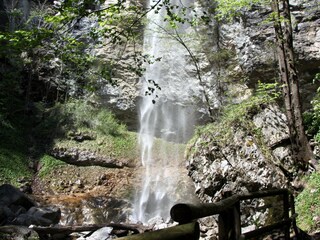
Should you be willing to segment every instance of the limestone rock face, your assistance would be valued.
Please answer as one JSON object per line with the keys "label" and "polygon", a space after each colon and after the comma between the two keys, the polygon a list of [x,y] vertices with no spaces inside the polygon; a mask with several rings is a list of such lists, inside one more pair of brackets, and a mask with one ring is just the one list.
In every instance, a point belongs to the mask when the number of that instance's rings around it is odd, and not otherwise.
{"label": "limestone rock face", "polygon": [[[277,74],[277,61],[275,53],[276,48],[274,43],[275,37],[272,22],[263,22],[271,11],[271,9],[267,7],[263,9],[260,8],[246,13],[232,24],[226,24],[222,25],[221,33],[225,38],[229,44],[234,46],[236,51],[239,64],[243,70],[256,80],[262,76],[266,77],[266,72],[271,76]],[[292,21],[294,32],[294,48],[298,62],[298,66],[301,71],[315,71],[315,66],[319,66],[320,55],[319,51],[320,37],[319,31],[320,21],[319,3],[312,1],[297,0],[289,2],[292,6],[291,12],[292,16]]]}
{"label": "limestone rock face", "polygon": [[[288,146],[284,144],[288,136],[288,131],[287,127],[284,123],[285,117],[276,106],[267,106],[260,112],[252,117],[252,121],[254,126],[261,135],[250,132],[244,126],[234,126],[230,138],[225,142],[219,142],[216,137],[220,133],[214,132],[203,133],[193,144],[187,162],[187,166],[189,173],[195,184],[197,193],[203,202],[215,202],[232,193],[245,193],[257,191],[262,189],[279,188],[286,187],[288,181],[287,176],[294,171],[290,156],[280,153],[289,153]],[[273,144],[272,149],[269,149],[268,144]]]}
{"label": "limestone rock face", "polygon": [[[237,93],[231,93],[232,101],[237,103],[250,93],[250,89],[254,88],[259,80],[263,82],[273,81],[278,75],[278,70],[274,32],[272,22],[264,21],[269,15],[272,10],[266,5],[264,9],[256,7],[250,12],[246,11],[231,23],[215,23],[214,14],[210,16],[211,20],[208,24],[194,28],[185,26],[186,30],[185,39],[187,46],[198,59],[198,66],[201,73],[202,83],[199,82],[195,66],[186,50],[183,50],[182,55],[171,57],[167,63],[162,63],[169,66],[161,73],[163,77],[170,76],[172,84],[184,86],[186,76],[194,79],[193,92],[182,92],[176,94],[182,96],[186,95],[197,103],[198,112],[203,113],[200,117],[206,118],[207,108],[204,98],[204,93],[208,96],[211,109],[218,109],[228,100],[224,93],[228,91]],[[140,35],[135,43],[128,43],[124,46],[116,46],[111,44],[106,40],[105,44],[99,45],[89,49],[90,53],[98,58],[95,68],[101,68],[112,69],[112,80],[117,82],[117,85],[108,84],[106,79],[102,80],[99,95],[103,99],[103,103],[112,110],[122,121],[128,125],[129,130],[137,130],[138,123],[137,108],[143,95],[140,84],[143,79],[132,69],[136,67],[146,67],[135,61],[135,57],[143,51],[143,22],[135,29]],[[319,5],[318,1],[291,0],[292,9],[292,20],[294,31],[294,44],[302,89],[302,93],[309,101],[317,87],[311,84],[314,74],[319,71],[318,67],[320,62],[320,18]],[[200,13],[214,7],[209,1],[197,0],[194,4],[196,12]],[[184,70],[177,74],[171,74],[171,68],[177,64],[177,58],[185,58]],[[81,31],[86,31],[95,22],[89,21],[83,21]],[[140,0],[136,2],[131,2],[127,4],[137,4],[142,7],[146,6],[147,1]],[[184,98],[176,103],[183,104]],[[224,54],[218,52],[223,48]],[[241,78],[247,80],[240,83]]]}

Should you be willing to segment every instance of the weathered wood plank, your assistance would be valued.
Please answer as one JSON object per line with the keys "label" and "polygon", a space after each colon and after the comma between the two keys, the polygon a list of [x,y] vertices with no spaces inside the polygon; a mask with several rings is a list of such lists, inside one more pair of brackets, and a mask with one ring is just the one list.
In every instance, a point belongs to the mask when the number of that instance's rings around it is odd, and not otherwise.
{"label": "weathered wood plank", "polygon": [[108,224],[96,224],[92,225],[76,226],[55,226],[49,227],[35,226],[29,227],[40,234],[55,234],[60,233],[68,235],[74,232],[97,231],[95,230],[97,230],[104,227],[111,227],[116,230],[127,230],[132,231],[136,233],[142,233],[148,230],[152,230],[150,228],[139,224],[120,224],[112,223]]}
{"label": "weathered wood plank", "polygon": [[187,240],[185,239],[192,240],[198,240],[200,235],[200,230],[198,222],[194,222],[186,224],[185,224],[172,227],[154,231],[152,232],[147,232],[140,234],[133,235],[120,238],[117,239],[122,240]]}
{"label": "weathered wood plank", "polygon": [[239,201],[239,199],[237,195],[235,195],[227,198],[216,203],[204,203],[196,205],[192,204],[183,203],[177,204],[172,207],[170,211],[171,218],[175,221],[181,223],[186,223],[191,221],[195,219],[209,216],[222,213],[223,212],[233,207],[234,204]]}

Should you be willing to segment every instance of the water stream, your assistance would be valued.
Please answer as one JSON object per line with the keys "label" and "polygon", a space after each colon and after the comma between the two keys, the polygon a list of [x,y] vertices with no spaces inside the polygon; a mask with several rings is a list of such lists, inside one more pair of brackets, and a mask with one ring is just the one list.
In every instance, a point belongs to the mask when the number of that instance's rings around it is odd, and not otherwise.
{"label": "water stream", "polygon": [[[166,222],[169,218],[169,211],[173,204],[183,199],[184,194],[185,184],[183,179],[186,174],[183,170],[185,165],[182,162],[183,158],[184,148],[181,143],[185,143],[190,137],[193,131],[195,120],[194,114],[195,110],[191,100],[194,94],[195,76],[192,64],[188,63],[188,54],[181,44],[171,38],[163,29],[168,29],[163,20],[165,11],[163,10],[158,13],[151,11],[148,15],[149,22],[145,30],[144,39],[144,53],[155,58],[161,58],[161,60],[147,66],[145,74],[141,81],[142,86],[141,93],[143,97],[139,107],[140,127],[140,137],[139,141],[141,149],[141,160],[144,170],[143,182],[141,188],[138,192],[135,200],[133,216],[134,220],[145,223],[150,219],[156,217],[160,217]],[[187,26],[181,26],[178,30],[180,35],[186,34]],[[178,1],[172,0],[171,3],[176,5],[183,4],[189,4],[190,1]],[[149,0],[149,8],[155,1]],[[150,93],[150,87],[154,93],[150,95],[144,93]],[[153,83],[159,84],[160,90]]]}

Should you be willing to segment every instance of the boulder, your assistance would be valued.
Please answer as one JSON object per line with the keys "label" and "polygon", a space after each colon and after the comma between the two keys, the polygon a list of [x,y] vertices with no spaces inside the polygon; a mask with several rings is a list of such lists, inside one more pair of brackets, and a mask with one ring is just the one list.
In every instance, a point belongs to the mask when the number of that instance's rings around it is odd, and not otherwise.
{"label": "boulder", "polygon": [[52,224],[57,224],[60,220],[61,216],[61,212],[59,208],[50,206],[46,207],[37,207],[35,202],[33,201],[26,195],[18,189],[13,186],[8,184],[0,185],[0,225],[16,225],[27,226],[32,225],[48,226]]}
{"label": "boulder", "polygon": [[6,226],[1,226],[0,229],[0,235],[2,240],[36,240],[40,239],[39,235],[33,230],[27,227],[23,226],[17,226],[10,225]]}
{"label": "boulder", "polygon": [[0,205],[3,206],[9,206],[7,207],[14,206],[20,206],[26,209],[28,209],[36,205],[34,201],[33,201],[22,192],[18,189],[11,185],[7,184],[4,184],[0,186]]}
{"label": "boulder", "polygon": [[47,206],[48,207],[34,207],[30,208],[27,212],[19,215],[12,221],[12,224],[17,225],[21,225],[28,226],[32,225],[43,226],[48,226],[50,225],[59,223],[61,216],[61,212],[60,208]]}
{"label": "boulder", "polygon": [[[220,200],[233,194],[244,194],[249,192],[253,192],[265,189],[282,188],[291,187],[287,184],[297,171],[291,158],[287,139],[288,133],[285,116],[276,105],[263,107],[248,120],[247,126],[235,123],[227,140],[223,141],[217,137],[219,134],[218,130],[206,132],[201,135],[194,142],[187,160],[187,167],[190,175],[194,182],[197,194],[203,202],[215,202]],[[268,217],[265,208],[261,213],[251,216],[249,211],[244,220],[250,225],[257,221],[261,223],[265,222]],[[246,204],[248,207],[264,205],[263,201],[256,201]]]}
{"label": "boulder", "polygon": [[120,161],[116,159],[109,157],[103,156],[89,150],[81,149],[75,147],[71,148],[55,147],[50,151],[50,155],[69,164],[71,164],[79,166],[100,166],[110,168],[122,168],[129,165],[128,164],[128,163]]}

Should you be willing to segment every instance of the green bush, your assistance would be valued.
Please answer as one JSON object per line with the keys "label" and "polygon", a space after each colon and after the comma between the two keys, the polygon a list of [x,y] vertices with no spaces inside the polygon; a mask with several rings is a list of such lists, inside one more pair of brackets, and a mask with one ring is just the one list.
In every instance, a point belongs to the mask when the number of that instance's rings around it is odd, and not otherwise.
{"label": "green bush", "polygon": [[117,121],[112,113],[104,109],[99,112],[98,113],[96,117],[96,121],[94,122],[93,127],[99,131],[97,132],[100,132],[107,135],[109,134],[113,136],[118,136],[123,134],[126,130],[126,126],[122,124],[118,124],[120,123]]}
{"label": "green bush", "polygon": [[17,180],[20,178],[31,177],[32,170],[28,166],[29,162],[29,158],[27,156],[28,150],[28,146],[26,142],[25,131],[26,127],[17,121],[26,122],[26,120],[23,116],[19,116],[15,122],[1,122],[0,127],[1,131],[0,132],[0,183],[9,183],[17,186],[18,184]]}
{"label": "green bush", "polygon": [[32,173],[31,172],[31,171],[28,167],[28,162],[26,158],[26,154],[16,149],[10,149],[2,147],[0,147],[0,184],[3,183],[9,183],[17,186],[18,184],[17,180],[20,178],[26,178],[24,177],[30,178]]}
{"label": "green bush", "polygon": [[37,131],[39,135],[45,138],[46,136],[57,137],[65,137],[69,131],[73,131],[77,132],[82,130],[89,129],[98,133],[105,135],[120,136],[126,131],[126,127],[118,122],[110,111],[101,107],[95,107],[91,104],[85,101],[77,100],[73,100],[63,104],[59,103],[50,109],[47,110],[44,116],[44,119],[38,127]]}

